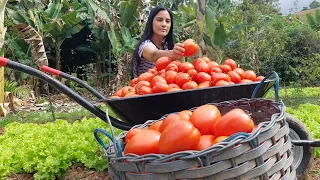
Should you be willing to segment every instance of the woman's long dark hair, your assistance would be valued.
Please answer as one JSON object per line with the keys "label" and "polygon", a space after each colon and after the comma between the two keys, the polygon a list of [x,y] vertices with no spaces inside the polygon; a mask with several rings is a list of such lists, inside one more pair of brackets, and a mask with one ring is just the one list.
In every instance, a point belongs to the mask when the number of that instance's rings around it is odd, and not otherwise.
{"label": "woman's long dark hair", "polygon": [[[137,44],[135,49],[133,53],[132,60],[132,65],[131,63],[132,71],[132,78],[134,75],[138,75],[137,70],[138,67],[140,63],[140,58],[138,54],[139,48],[139,47],[143,41],[150,39],[153,35],[153,26],[152,28],[154,18],[158,13],[160,11],[164,10],[168,11],[170,16],[171,22],[171,27],[166,37],[165,35],[165,42],[169,43],[168,44],[168,49],[171,50],[172,50],[174,46],[173,39],[173,19],[172,12],[168,9],[166,7],[160,6],[156,6],[158,7],[153,8],[150,13],[148,19],[144,32],[140,40]],[[136,65],[134,68],[134,63],[136,63]]]}

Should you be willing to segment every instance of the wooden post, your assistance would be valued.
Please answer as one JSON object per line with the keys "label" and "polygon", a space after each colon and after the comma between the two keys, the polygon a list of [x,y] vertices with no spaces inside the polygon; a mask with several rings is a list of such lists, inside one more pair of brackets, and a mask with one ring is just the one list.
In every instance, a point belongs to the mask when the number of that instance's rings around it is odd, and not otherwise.
{"label": "wooden post", "polygon": [[[5,9],[7,1],[8,0],[0,0],[0,51],[4,44],[6,29],[6,27],[4,27],[4,17]],[[0,70],[0,116],[4,116],[6,115],[6,111],[4,108],[4,67],[1,67]],[[2,56],[5,54],[3,53],[5,52],[1,51],[0,56]]]}

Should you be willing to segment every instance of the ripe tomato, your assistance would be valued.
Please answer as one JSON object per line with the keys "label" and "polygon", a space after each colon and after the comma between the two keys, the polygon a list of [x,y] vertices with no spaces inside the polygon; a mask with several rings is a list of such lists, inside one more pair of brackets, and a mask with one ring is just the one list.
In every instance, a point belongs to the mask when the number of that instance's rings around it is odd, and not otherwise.
{"label": "ripe tomato", "polygon": [[230,136],[221,136],[217,137],[214,141],[213,144],[216,144],[228,138]]}
{"label": "ripe tomato", "polygon": [[219,119],[215,125],[214,130],[214,135],[217,136],[229,136],[235,133],[240,132],[244,132],[251,133],[254,126],[254,123],[250,116],[245,112],[241,109],[237,108],[235,108],[225,114]]}
{"label": "ripe tomato", "polygon": [[177,152],[186,150],[190,150],[192,149],[199,143],[201,135],[198,129],[194,127],[192,123],[189,121],[182,120],[178,120],[173,122],[166,127],[161,134],[159,142],[159,149],[160,153],[165,154],[169,154]]}
{"label": "ripe tomato", "polygon": [[204,88],[212,86],[211,85],[211,81],[205,81],[203,82],[199,84],[198,83],[198,88]]}
{"label": "ripe tomato", "polygon": [[135,89],[138,90],[143,86],[151,87],[151,83],[147,81],[141,80],[143,81],[139,81],[135,86]]}
{"label": "ripe tomato", "polygon": [[245,76],[246,74],[245,79],[248,79],[252,81],[255,81],[256,77],[256,73],[252,70],[249,70],[245,71]]}
{"label": "ripe tomato", "polygon": [[260,81],[264,79],[266,77],[262,76],[258,76],[255,80],[256,81]]}
{"label": "ripe tomato", "polygon": [[134,129],[130,129],[127,133],[125,137],[125,143],[127,144],[132,137],[141,132],[145,130],[146,129],[138,128],[132,128]]}
{"label": "ripe tomato", "polygon": [[200,62],[195,66],[195,68],[197,71],[198,72],[206,72],[206,73],[210,72],[210,69],[208,63],[204,61]]}
{"label": "ripe tomato", "polygon": [[199,62],[205,62],[205,60],[201,58],[197,58],[193,61],[193,65],[196,67]]}
{"label": "ripe tomato", "polygon": [[208,148],[213,145],[215,138],[215,136],[213,135],[202,135],[199,142],[195,148],[195,150],[201,151],[207,148]]}
{"label": "ripe tomato", "polygon": [[144,81],[142,80],[146,81],[151,82],[151,81],[154,76],[153,74],[149,72],[144,72],[146,73],[142,73],[138,78],[138,81]]}
{"label": "ripe tomato", "polygon": [[229,85],[229,82],[228,82],[224,80],[220,80],[213,86],[225,86]]}
{"label": "ripe tomato", "polygon": [[171,92],[180,91],[183,89],[179,88],[171,88],[166,92]]}
{"label": "ripe tomato", "polygon": [[209,62],[208,63],[209,69],[211,70],[212,67],[219,67],[219,64],[213,61]]}
{"label": "ripe tomato", "polygon": [[171,88],[179,88],[180,90],[180,88],[177,84],[173,83],[170,83],[169,86]]}
{"label": "ripe tomato", "polygon": [[166,68],[172,61],[169,57],[163,57],[159,58],[156,62],[156,67],[158,71],[159,71]]}
{"label": "ripe tomato", "polygon": [[213,66],[210,70],[211,76],[213,75],[211,74],[218,73],[222,73],[222,69],[221,71],[220,67],[216,66],[214,68]]}
{"label": "ripe tomato", "polygon": [[190,118],[190,122],[192,122],[195,127],[200,130],[201,135],[212,134],[213,132],[214,126],[221,116],[219,109],[216,106],[208,104],[207,105],[203,105],[195,109],[192,114]]}
{"label": "ripe tomato", "polygon": [[177,114],[179,115],[181,120],[189,120],[191,115],[192,115],[192,111],[188,110],[185,110],[181,111]]}
{"label": "ripe tomato", "polygon": [[150,69],[146,72],[149,72],[154,76],[159,73],[158,72],[156,69],[152,68],[153,69]]}
{"label": "ripe tomato", "polygon": [[178,74],[176,71],[168,70],[170,71],[166,71],[165,76],[165,78],[168,84],[174,83]]}
{"label": "ripe tomato", "polygon": [[189,71],[187,70],[194,69],[194,65],[193,65],[189,62],[183,62],[185,63],[181,63],[178,68],[179,68],[179,72],[183,72],[186,73]]}
{"label": "ripe tomato", "polygon": [[122,97],[123,97],[130,92],[135,92],[135,88],[130,86],[125,86],[127,87],[123,87],[122,92]]}
{"label": "ripe tomato", "polygon": [[227,81],[228,82],[230,78],[227,74],[223,73],[216,73],[211,76],[212,85],[215,85],[218,81],[223,80]]}
{"label": "ripe tomato", "polygon": [[174,62],[173,60],[171,64],[173,64],[177,65],[178,68],[181,63],[181,61],[179,60],[175,60]]}
{"label": "ripe tomato", "polygon": [[247,79],[243,79],[239,82],[242,83],[250,83],[254,81]]}
{"label": "ripe tomato", "polygon": [[163,121],[163,120],[159,121],[154,122],[151,126],[150,125],[148,129],[151,130],[155,130],[159,131],[159,129]]}
{"label": "ripe tomato", "polygon": [[227,72],[232,71],[231,67],[228,65],[224,64],[220,66],[220,70],[221,69],[223,73],[229,73]]}
{"label": "ripe tomato", "polygon": [[153,87],[157,81],[158,82],[167,83],[166,79],[164,77],[157,75],[156,77],[155,75],[151,81],[151,87]]}
{"label": "ripe tomato", "polygon": [[158,93],[167,92],[169,89],[169,85],[165,83],[161,82],[156,82],[152,89],[153,94],[154,93]]}
{"label": "ripe tomato", "polygon": [[196,54],[198,50],[198,46],[193,39],[187,39],[187,40],[183,42],[184,48],[185,49],[184,56],[188,57],[191,56],[192,56]]}
{"label": "ripe tomato", "polygon": [[183,90],[192,89],[193,89],[197,88],[198,84],[196,82],[192,81],[187,81],[189,82],[184,83],[182,87]]}
{"label": "ripe tomato", "polygon": [[201,59],[205,60],[207,63],[211,62],[212,60],[207,57],[202,57]]}
{"label": "ripe tomato", "polygon": [[179,87],[180,87],[184,86],[182,85],[189,81],[191,80],[191,78],[189,74],[187,73],[181,73],[177,75],[175,82]]}
{"label": "ripe tomato", "polygon": [[201,83],[206,81],[210,81],[211,80],[211,76],[208,74],[204,72],[199,72],[196,77],[198,83]]}
{"label": "ripe tomato", "polygon": [[236,68],[234,69],[233,70],[233,71],[239,74],[242,80],[243,79],[244,79],[246,75],[245,74],[244,70],[241,68]]}
{"label": "ripe tomato", "polygon": [[237,65],[236,62],[232,59],[228,59],[224,61],[224,64],[229,65],[232,69],[233,71],[236,67],[237,69]]}
{"label": "ripe tomato", "polygon": [[153,92],[151,87],[146,86],[142,86],[138,91],[139,93],[137,94],[143,95],[148,94],[152,94]]}
{"label": "ripe tomato", "polygon": [[178,66],[176,64],[170,63],[165,69],[166,72],[171,70],[172,71],[178,72]]}
{"label": "ripe tomato", "polygon": [[123,87],[121,88],[114,93],[113,96],[116,96],[123,97],[122,94]]}
{"label": "ripe tomato", "polygon": [[159,141],[161,133],[155,130],[145,130],[141,132],[132,137],[128,143],[126,145],[124,150],[124,154],[132,153],[137,155],[141,155],[153,153],[159,154]]}
{"label": "ripe tomato", "polygon": [[177,120],[180,120],[180,116],[177,114],[170,114],[161,121],[163,121],[159,128],[159,132],[162,132],[166,127],[168,125],[173,122]]}
{"label": "ripe tomato", "polygon": [[230,80],[236,84],[240,83],[241,79],[241,76],[237,73],[233,71],[229,71],[231,72],[228,72],[228,76],[232,79]]}
{"label": "ripe tomato", "polygon": [[138,78],[135,78],[130,81],[130,86],[133,87],[137,84],[138,80]]}
{"label": "ripe tomato", "polygon": [[189,69],[191,70],[187,70],[189,71],[187,72],[190,76],[193,81],[198,81],[196,80],[197,72],[195,69]]}
{"label": "ripe tomato", "polygon": [[129,92],[123,97],[130,97],[137,96],[139,95],[135,93],[137,92]]}

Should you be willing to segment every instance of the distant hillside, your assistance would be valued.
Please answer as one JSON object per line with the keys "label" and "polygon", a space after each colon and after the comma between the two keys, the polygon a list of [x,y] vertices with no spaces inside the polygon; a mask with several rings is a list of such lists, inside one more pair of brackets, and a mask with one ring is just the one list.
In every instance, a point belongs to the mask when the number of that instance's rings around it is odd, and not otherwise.
{"label": "distant hillside", "polygon": [[306,14],[310,14],[308,13],[312,14],[313,17],[314,15],[316,10],[320,10],[320,8],[314,8],[316,9],[312,9],[308,10],[295,13],[294,15],[299,15],[300,16],[302,21],[305,22],[307,22],[306,15]]}

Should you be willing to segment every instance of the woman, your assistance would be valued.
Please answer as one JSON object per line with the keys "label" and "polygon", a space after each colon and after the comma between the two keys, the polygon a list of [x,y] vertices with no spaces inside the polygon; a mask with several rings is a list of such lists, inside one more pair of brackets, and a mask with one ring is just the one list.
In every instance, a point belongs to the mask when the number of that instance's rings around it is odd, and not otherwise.
{"label": "woman", "polygon": [[155,62],[161,57],[166,56],[173,60],[183,56],[184,50],[182,43],[178,43],[174,45],[173,40],[173,19],[171,11],[166,8],[162,6],[157,6],[151,10],[148,19],[144,33],[141,38],[141,39],[137,45],[135,50],[133,54],[133,65],[132,71],[133,77],[137,77],[141,74],[147,71],[155,66]]}

